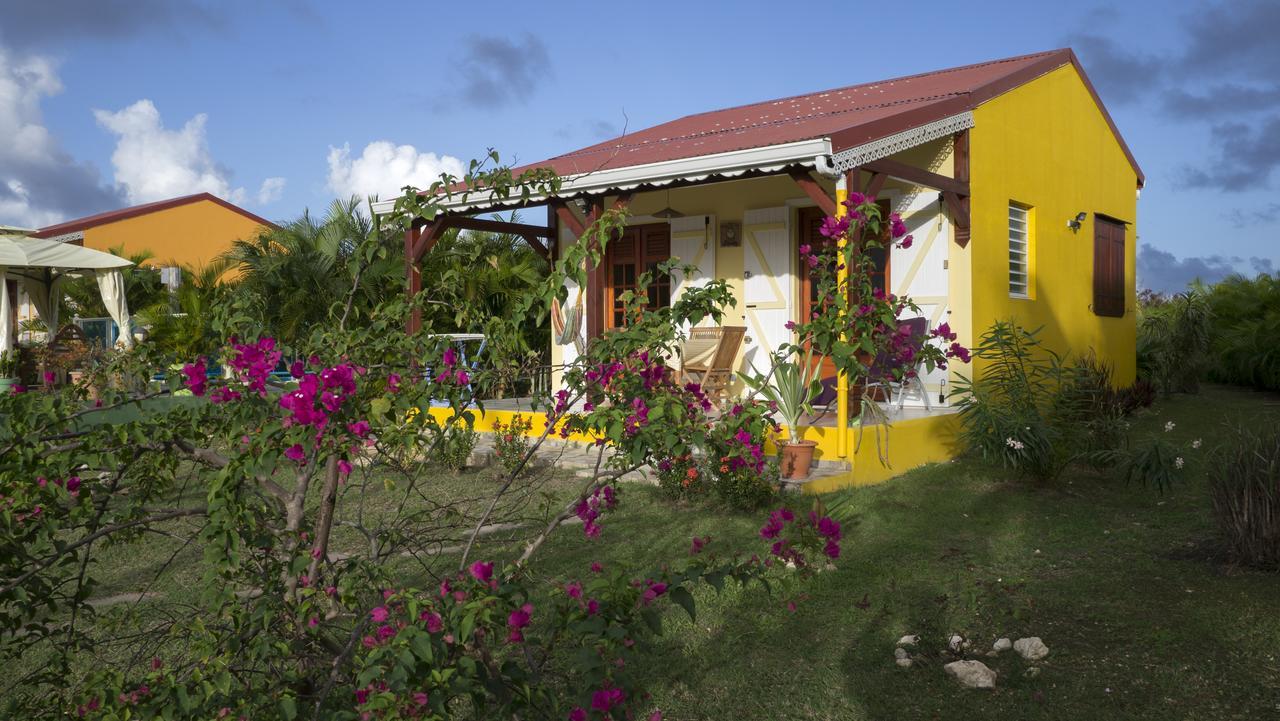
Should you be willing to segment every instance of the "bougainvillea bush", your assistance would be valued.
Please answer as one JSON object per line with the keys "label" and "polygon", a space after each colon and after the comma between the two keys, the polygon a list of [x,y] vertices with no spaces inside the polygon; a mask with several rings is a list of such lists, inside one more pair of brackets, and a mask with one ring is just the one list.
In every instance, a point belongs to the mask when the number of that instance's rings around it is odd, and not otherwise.
{"label": "bougainvillea bush", "polygon": [[[565,373],[566,387],[547,401],[547,420],[522,463],[511,463],[498,486],[460,493],[434,463],[456,427],[468,428],[483,408],[470,391],[485,373],[464,368],[447,340],[429,332],[405,336],[405,319],[430,296],[389,302],[354,321],[350,295],[332,301],[329,324],[291,348],[262,335],[234,300],[218,309],[215,325],[227,340],[219,356],[230,377],[210,378],[208,359],[189,358],[159,387],[138,382],[171,361],[144,347],[100,367],[105,394],[94,403],[76,389],[14,393],[0,398],[0,553],[0,716],[18,718],[438,719],[447,717],[596,719],[660,718],[626,663],[661,629],[663,611],[675,605],[694,615],[692,587],[796,578],[822,568],[840,555],[841,527],[818,506],[809,511],[775,506],[762,523],[758,553],[721,555],[706,539],[693,539],[689,557],[657,558],[642,568],[588,566],[572,579],[540,577],[529,563],[553,533],[583,534],[585,543],[608,543],[609,515],[626,508],[617,480],[639,466],[689,455],[720,429],[700,388],[676,383],[665,364],[686,324],[721,314],[731,297],[723,283],[684,293],[671,308],[638,312],[630,326],[601,339]],[[549,472],[528,468],[527,459],[546,439],[575,433],[597,443],[596,471],[556,507],[538,503]],[[163,542],[177,549],[134,581],[138,594],[121,614],[100,605],[110,563]],[[590,240],[561,257],[543,294],[520,302],[545,307],[570,277],[580,283],[622,218],[610,212],[592,227]],[[505,195],[555,189],[555,178],[537,174],[519,177],[474,163],[464,183]],[[762,414],[746,414],[723,457],[747,465],[760,463],[767,423]],[[405,218],[434,217],[433,197],[407,193],[400,206]],[[385,244],[356,247],[351,275],[359,285],[362,265],[386,260]],[[180,573],[180,592],[160,604],[146,593],[168,573]],[[284,358],[295,358],[284,384],[271,375]],[[487,542],[495,528],[509,534],[505,547]],[[458,179],[444,178],[432,191],[451,187]]]}

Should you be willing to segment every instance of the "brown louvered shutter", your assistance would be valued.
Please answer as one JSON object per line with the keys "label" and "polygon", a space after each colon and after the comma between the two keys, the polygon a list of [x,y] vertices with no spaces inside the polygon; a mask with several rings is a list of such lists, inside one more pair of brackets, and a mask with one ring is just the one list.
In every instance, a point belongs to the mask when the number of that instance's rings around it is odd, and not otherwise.
{"label": "brown louvered shutter", "polygon": [[1094,224],[1095,229],[1094,252],[1094,293],[1093,308],[1096,315],[1121,318],[1125,313],[1125,229],[1124,224],[1095,215]]}

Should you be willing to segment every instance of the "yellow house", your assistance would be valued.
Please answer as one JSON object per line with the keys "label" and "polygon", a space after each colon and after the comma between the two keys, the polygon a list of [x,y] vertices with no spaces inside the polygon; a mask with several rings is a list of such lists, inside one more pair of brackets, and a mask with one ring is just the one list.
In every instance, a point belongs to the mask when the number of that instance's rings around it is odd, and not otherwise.
{"label": "yellow house", "polygon": [[[615,299],[647,264],[673,255],[700,268],[697,276],[673,278],[655,302],[666,302],[702,278],[727,278],[738,302],[724,323],[747,327],[739,371],[793,337],[786,324],[810,313],[808,282],[797,246],[818,242],[816,227],[851,190],[867,193],[901,214],[916,242],[909,249],[893,248],[880,262],[885,290],[916,299],[931,327],[946,321],[967,346],[998,319],[1011,318],[1028,327],[1044,326],[1045,341],[1060,351],[1081,354],[1091,350],[1114,367],[1116,382],[1127,385],[1135,378],[1135,220],[1143,174],[1071,49],[1062,49],[691,115],[526,166],[552,168],[564,179],[557,197],[502,199],[475,192],[450,204],[444,217],[418,223],[407,237],[410,291],[417,289],[416,263],[443,230],[452,227],[503,230],[523,235],[552,255],[577,240],[583,226],[605,207],[627,208],[631,230],[608,247],[605,262],[592,273],[586,288],[569,288],[571,304],[582,293],[588,335],[603,333],[616,323]],[[807,429],[806,437],[819,441],[818,458],[843,464],[845,472],[809,484],[815,490],[880,480],[910,467],[954,456],[957,419],[944,396],[955,372],[973,373],[973,368],[954,367],[928,374],[900,412],[892,408],[888,468],[877,459],[876,444],[842,406],[831,424]],[[547,205],[547,226],[502,223],[473,216],[528,205]],[[575,346],[552,344],[553,365],[573,361]]]}
{"label": "yellow house", "polygon": [[68,221],[39,229],[32,236],[69,242],[104,251],[120,247],[127,254],[149,251],[153,256],[148,265],[159,267],[205,265],[230,248],[234,240],[252,238],[265,227],[273,227],[272,223],[242,208],[206,192],[126,208]]}

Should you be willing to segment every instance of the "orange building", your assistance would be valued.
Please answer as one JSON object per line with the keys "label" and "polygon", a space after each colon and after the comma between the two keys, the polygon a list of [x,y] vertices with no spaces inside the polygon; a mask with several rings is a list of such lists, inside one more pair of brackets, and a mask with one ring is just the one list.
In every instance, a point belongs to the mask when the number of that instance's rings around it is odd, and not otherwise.
{"label": "orange building", "polygon": [[263,227],[273,227],[272,223],[246,210],[206,192],[126,208],[68,221],[43,228],[31,234],[35,237],[70,242],[101,251],[122,248],[126,255],[148,251],[154,256],[147,264],[157,268],[187,265],[198,266],[206,264],[230,248],[234,240],[253,238]]}

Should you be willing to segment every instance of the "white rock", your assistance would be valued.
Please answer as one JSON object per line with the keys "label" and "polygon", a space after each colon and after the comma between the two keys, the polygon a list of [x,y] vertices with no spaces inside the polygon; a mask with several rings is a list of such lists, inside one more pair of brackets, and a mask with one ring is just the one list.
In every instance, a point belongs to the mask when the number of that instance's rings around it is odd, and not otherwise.
{"label": "white rock", "polygon": [[919,643],[920,637],[917,635],[906,635],[901,637],[897,643],[898,646],[913,646]]}
{"label": "white rock", "polygon": [[905,649],[901,647],[896,647],[894,653],[895,659],[900,660],[909,658],[909,654]]}
{"label": "white rock", "polygon": [[1049,654],[1049,649],[1042,641],[1040,637],[1030,637],[1019,639],[1013,643],[1013,648],[1025,659],[1034,661],[1043,658]]}
{"label": "white rock", "polygon": [[954,677],[964,686],[968,688],[981,688],[986,689],[995,688],[997,674],[983,663],[975,660],[963,660],[949,663],[944,666],[944,670],[950,675]]}
{"label": "white rock", "polygon": [[1027,678],[1036,678],[1040,673],[1041,668],[1033,666],[1029,667],[1024,671],[1023,676]]}
{"label": "white rock", "polygon": [[1006,637],[1002,637],[994,642],[992,649],[997,654],[1004,651],[1010,650],[1013,646],[1012,641]]}
{"label": "white rock", "polygon": [[913,661],[909,658],[899,658],[894,661],[899,667],[904,668],[909,668],[913,665]]}
{"label": "white rock", "polygon": [[949,638],[948,645],[949,649],[954,652],[960,652],[964,644],[964,638],[959,635],[953,635]]}

